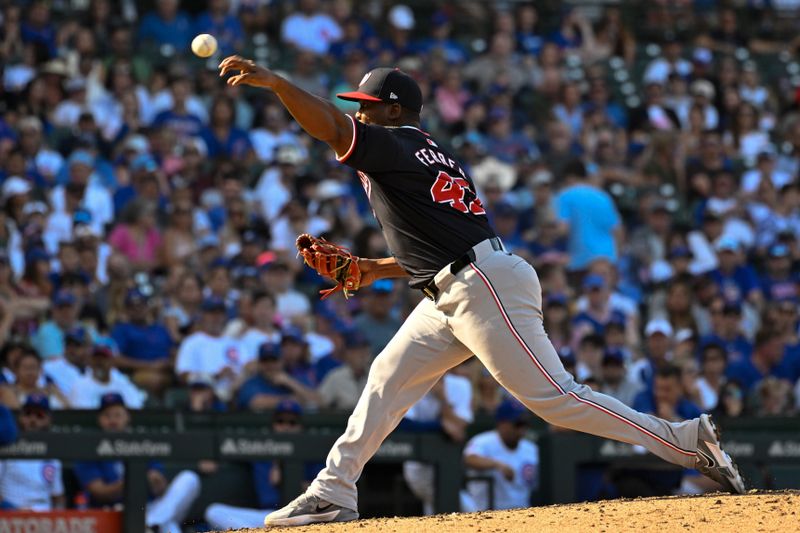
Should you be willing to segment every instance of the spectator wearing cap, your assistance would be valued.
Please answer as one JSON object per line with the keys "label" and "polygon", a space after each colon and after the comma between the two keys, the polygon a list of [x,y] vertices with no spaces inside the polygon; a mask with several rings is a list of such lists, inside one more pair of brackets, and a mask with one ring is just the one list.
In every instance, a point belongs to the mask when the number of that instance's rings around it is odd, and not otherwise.
{"label": "spectator wearing cap", "polygon": [[309,343],[303,334],[302,330],[293,326],[284,329],[281,336],[280,346],[281,352],[281,358],[285,372],[291,377],[303,385],[310,389],[314,389],[318,383],[316,376],[316,368],[311,362],[310,348]]}
{"label": "spectator wearing cap", "polygon": [[[539,487],[539,450],[535,443],[524,437],[530,426],[530,417],[526,409],[514,400],[505,400],[495,411],[495,429],[475,435],[467,443],[463,451],[464,463],[468,469],[466,489],[461,492],[461,510],[467,512],[489,510],[489,489],[493,490],[492,499],[495,509],[508,509],[530,507],[532,492]],[[469,481],[470,477],[476,475],[488,475],[492,477],[491,485],[481,480]]]}
{"label": "spectator wearing cap", "polygon": [[300,0],[298,9],[284,19],[281,26],[281,41],[294,48],[304,51],[309,51],[320,56],[327,53],[331,44],[337,41],[343,36],[341,27],[332,17],[319,8],[319,0]]}
{"label": "spectator wearing cap", "polygon": [[763,296],[756,273],[751,266],[744,264],[739,243],[729,237],[722,237],[715,246],[719,263],[717,268],[708,273],[710,277],[718,287],[719,292],[726,301],[740,303],[748,303],[759,309],[763,302]]}
{"label": "spectator wearing cap", "polygon": [[193,27],[189,15],[179,9],[180,0],[157,0],[155,11],[147,12],[139,22],[138,33],[138,41],[154,47],[169,46],[172,50],[166,55],[179,54],[184,54],[187,49],[192,38]]}
{"label": "spectator wearing cap", "polygon": [[644,331],[645,340],[644,357],[639,359],[629,366],[629,378],[638,385],[640,389],[652,390],[654,375],[662,368],[669,364],[672,357],[672,348],[674,340],[674,332],[672,326],[665,318],[653,318],[647,324]]}
{"label": "spectator wearing cap", "polygon": [[568,250],[570,255],[569,270],[578,271],[587,268],[592,261],[599,258],[604,258],[614,263],[617,258],[617,242],[621,237],[621,229],[620,218],[613,201],[607,193],[590,184],[585,167],[580,161],[575,160],[564,168],[564,178],[568,184],[555,198],[557,215],[563,226],[563,230],[568,236]]}
{"label": "spectator wearing cap", "polygon": [[691,230],[687,235],[687,243],[693,259],[690,265],[690,270],[692,274],[696,275],[705,273],[717,267],[718,263],[717,255],[714,249],[713,243],[719,239],[722,235],[724,227],[722,218],[719,213],[711,209],[707,208],[703,211],[699,229]]}
{"label": "spectator wearing cap", "polygon": [[[252,463],[253,481],[258,505],[257,509],[238,507],[220,503],[211,503],[205,511],[205,519],[212,528],[219,529],[262,528],[264,516],[278,507],[282,501],[280,489],[283,479],[280,463],[273,461],[261,461]],[[292,400],[283,400],[275,406],[271,421],[271,431],[277,434],[295,434],[303,431],[302,417],[303,411],[301,405]],[[304,466],[304,481],[311,482],[325,465],[321,463],[307,462]]]}
{"label": "spectator wearing cap", "polygon": [[259,349],[257,374],[246,380],[238,391],[236,403],[240,410],[262,411],[273,408],[283,400],[292,399],[306,405],[318,403],[318,396],[315,391],[289,375],[284,369],[281,344],[264,343]]}
{"label": "spectator wearing cap", "polygon": [[700,339],[700,346],[710,342],[715,342],[724,346],[729,364],[750,358],[753,346],[743,333],[742,318],[743,307],[739,303],[727,302],[718,297],[711,301],[708,306],[711,322],[711,331]]}
{"label": "spectator wearing cap", "polygon": [[728,380],[740,383],[747,394],[752,393],[757,383],[770,376],[781,379],[791,380],[790,369],[784,364],[785,348],[783,337],[767,325],[756,334],[753,351],[750,357],[735,361],[730,361],[726,369],[726,376]]}
{"label": "spectator wearing cap", "polygon": [[311,311],[311,307],[308,297],[293,288],[293,276],[288,264],[281,259],[275,258],[264,262],[260,266],[260,279],[265,289],[275,296],[277,313],[284,319],[290,321],[297,317],[307,316]]}
{"label": "spectator wearing cap", "polygon": [[634,399],[640,390],[640,386],[630,379],[625,365],[626,357],[624,353],[618,348],[606,348],[603,356],[600,374],[596,376],[600,383],[600,392],[615,398],[629,407],[633,405]]}
{"label": "spectator wearing cap", "polygon": [[353,325],[358,330],[368,339],[371,353],[376,354],[380,353],[397,331],[402,323],[393,311],[396,299],[395,290],[395,281],[388,279],[383,279],[375,282],[361,292],[361,312],[354,320]]}
{"label": "spectator wearing cap", "polygon": [[365,336],[358,335],[348,337],[343,357],[343,364],[327,373],[317,389],[320,397],[320,406],[326,408],[349,411],[355,406],[366,384],[368,371],[373,353],[369,340]]}
{"label": "spectator wearing cap", "polygon": [[491,222],[495,229],[497,236],[501,238],[506,249],[514,252],[523,251],[528,247],[524,241],[520,232],[521,221],[519,212],[513,205],[507,202],[502,201],[497,203],[491,213]]}
{"label": "spectator wearing cap", "polygon": [[70,392],[69,400],[72,407],[76,409],[96,409],[101,403],[102,398],[109,393],[117,394],[124,398],[126,405],[136,409],[142,408],[147,397],[146,393],[136,387],[127,376],[114,367],[114,355],[111,349],[102,345],[94,345],[89,362],[89,368],[87,372],[76,380]]}
{"label": "spectator wearing cap", "polygon": [[622,320],[627,323],[625,314],[619,307],[612,304],[608,284],[603,275],[591,273],[585,276],[582,285],[587,301],[585,309],[578,311],[573,318],[571,326],[572,334],[572,345],[576,346],[580,339],[589,334],[603,335],[606,325],[613,319]]}
{"label": "spectator wearing cap", "polygon": [[50,404],[55,408],[62,409],[72,407],[71,402],[51,380],[42,373],[42,359],[34,350],[26,346],[14,360],[11,366],[13,374],[13,380],[10,386],[14,398],[10,398],[13,407],[18,407],[24,404],[28,396],[35,394],[44,395],[50,399]]}
{"label": "spectator wearing cap", "polygon": [[42,366],[44,375],[48,377],[62,393],[66,398],[70,397],[77,381],[88,373],[92,347],[89,332],[84,328],[79,326],[65,332],[65,349],[62,357],[53,358],[45,361]]}
{"label": "spectator wearing cap", "polygon": [[214,378],[210,374],[194,373],[190,373],[187,379],[188,392],[187,407],[188,411],[193,413],[226,412],[226,405],[218,399],[214,390]]}
{"label": "spectator wearing cap", "polygon": [[770,99],[769,90],[761,84],[758,69],[756,63],[752,61],[746,61],[742,66],[742,72],[740,80],[739,91],[741,99],[759,109],[765,109]]}
{"label": "spectator wearing cap", "polygon": [[[488,125],[487,132],[483,140],[484,146],[488,154],[504,163],[512,165],[519,160],[537,160],[540,154],[538,147],[525,133],[514,127],[511,112],[508,108],[498,106],[490,109],[488,116]],[[509,187],[503,186],[504,192],[514,185],[513,181]]]}
{"label": "spectator wearing cap", "polygon": [[54,212],[63,212],[67,210],[67,192],[80,200],[79,206],[91,213],[91,225],[99,234],[103,234],[106,225],[114,221],[114,204],[112,196],[108,189],[102,184],[100,178],[95,171],[95,158],[89,151],[78,149],[71,154],[67,162],[67,183],[56,186],[51,192],[50,201]]}
{"label": "spectator wearing cap", "polygon": [[403,57],[413,55],[415,47],[410,36],[416,25],[416,21],[413,10],[405,4],[396,4],[389,11],[387,15],[388,28],[388,37],[381,40],[379,55],[379,63],[394,63]]}
{"label": "spectator wearing cap", "polygon": [[223,401],[230,399],[237,383],[242,377],[242,371],[245,364],[238,340],[225,335],[224,330],[228,319],[225,301],[216,297],[208,297],[203,301],[198,330],[184,338],[179,347],[175,364],[175,371],[181,382],[185,383],[190,373],[204,373],[213,375],[215,380],[215,391]]}
{"label": "spectator wearing cap", "polygon": [[61,290],[53,295],[50,315],[50,319],[42,323],[37,330],[31,337],[31,343],[44,360],[61,356],[64,350],[64,333],[76,327],[79,309],[78,303],[74,295],[69,292]]}
{"label": "spectator wearing cap", "polygon": [[800,301],[800,273],[791,271],[793,263],[788,245],[777,243],[770,246],[768,251],[765,271],[760,280],[760,287],[767,301],[771,302],[788,300],[793,301]]}
{"label": "spectator wearing cap", "polygon": [[690,86],[690,91],[692,98],[692,105],[697,107],[702,111],[704,119],[704,129],[712,130],[718,128],[719,124],[719,114],[714,104],[716,93],[714,86],[711,82],[705,79],[696,79]]}
{"label": "spectator wearing cap", "polygon": [[[0,508],[13,510],[48,511],[65,508],[64,487],[62,477],[62,463],[56,459],[32,459],[16,460],[12,459],[0,461]],[[18,417],[20,430],[24,432],[46,432],[50,430],[51,422],[51,412],[48,397],[43,394],[31,394],[25,400]]]}
{"label": "spectator wearing cap", "polygon": [[[183,470],[170,481],[166,478],[163,467],[160,463],[150,460],[146,476],[150,499],[145,508],[145,523],[148,528],[158,527],[158,531],[181,531],[180,525],[200,491],[200,480],[197,474],[189,470]],[[102,508],[122,503],[125,487],[124,464],[119,461],[77,461],[74,466],[74,472],[82,489],[89,495],[91,508]],[[120,394],[111,392],[103,395],[98,405],[97,418],[99,429],[111,435],[130,431],[130,415],[124,399]]]}
{"label": "spectator wearing cap", "polygon": [[154,310],[151,305],[149,297],[136,287],[128,291],[125,297],[125,319],[112,326],[111,335],[120,353],[114,360],[116,367],[130,371],[134,383],[152,395],[158,397],[173,380],[172,372],[174,343],[166,327],[154,317]]}

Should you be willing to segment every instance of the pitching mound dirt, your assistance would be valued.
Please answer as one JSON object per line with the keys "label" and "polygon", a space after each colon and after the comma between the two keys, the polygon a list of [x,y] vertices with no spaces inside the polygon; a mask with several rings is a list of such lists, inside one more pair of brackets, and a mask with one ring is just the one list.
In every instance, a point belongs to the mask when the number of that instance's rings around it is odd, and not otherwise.
{"label": "pitching mound dirt", "polygon": [[588,532],[611,533],[653,531],[665,532],[686,531],[725,533],[776,532],[786,533],[800,530],[800,491],[766,492],[753,492],[740,496],[717,494],[696,497],[675,497],[609,501],[468,514],[453,514],[419,518],[392,518],[372,519],[342,524],[318,525],[294,528],[246,529],[247,533],[340,533],[347,532],[432,533],[479,532],[484,533],[539,532]]}

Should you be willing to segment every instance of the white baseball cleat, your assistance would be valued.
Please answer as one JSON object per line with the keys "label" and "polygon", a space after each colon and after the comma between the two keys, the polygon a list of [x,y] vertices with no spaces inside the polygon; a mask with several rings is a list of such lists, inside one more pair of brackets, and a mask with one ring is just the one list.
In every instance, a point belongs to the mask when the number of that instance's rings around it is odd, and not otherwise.
{"label": "white baseball cleat", "polygon": [[359,516],[358,512],[326,501],[314,495],[303,494],[282,508],[267,515],[264,521],[264,526],[299,526],[317,523],[336,522],[344,522],[356,520]]}
{"label": "white baseball cleat", "polygon": [[742,494],[746,492],[744,481],[734,461],[722,448],[720,442],[720,433],[709,414],[701,414],[698,433],[697,458],[695,468],[708,477],[721,485],[723,489],[735,494]]}

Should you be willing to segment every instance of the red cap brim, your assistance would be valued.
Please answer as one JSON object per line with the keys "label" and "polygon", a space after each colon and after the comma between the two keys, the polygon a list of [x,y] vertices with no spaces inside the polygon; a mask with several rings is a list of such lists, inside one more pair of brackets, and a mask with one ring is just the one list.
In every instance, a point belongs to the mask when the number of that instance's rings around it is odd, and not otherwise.
{"label": "red cap brim", "polygon": [[353,101],[362,101],[362,100],[379,102],[383,101],[379,98],[362,92],[356,91],[350,92],[338,93],[337,97],[344,100]]}

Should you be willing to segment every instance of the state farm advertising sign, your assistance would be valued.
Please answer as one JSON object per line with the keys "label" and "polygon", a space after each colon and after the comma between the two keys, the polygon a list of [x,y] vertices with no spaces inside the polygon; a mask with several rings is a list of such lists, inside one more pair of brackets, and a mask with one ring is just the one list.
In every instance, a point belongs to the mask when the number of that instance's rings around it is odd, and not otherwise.
{"label": "state farm advertising sign", "polygon": [[0,533],[122,533],[122,513],[113,511],[61,511],[41,512],[19,511],[0,511]]}

